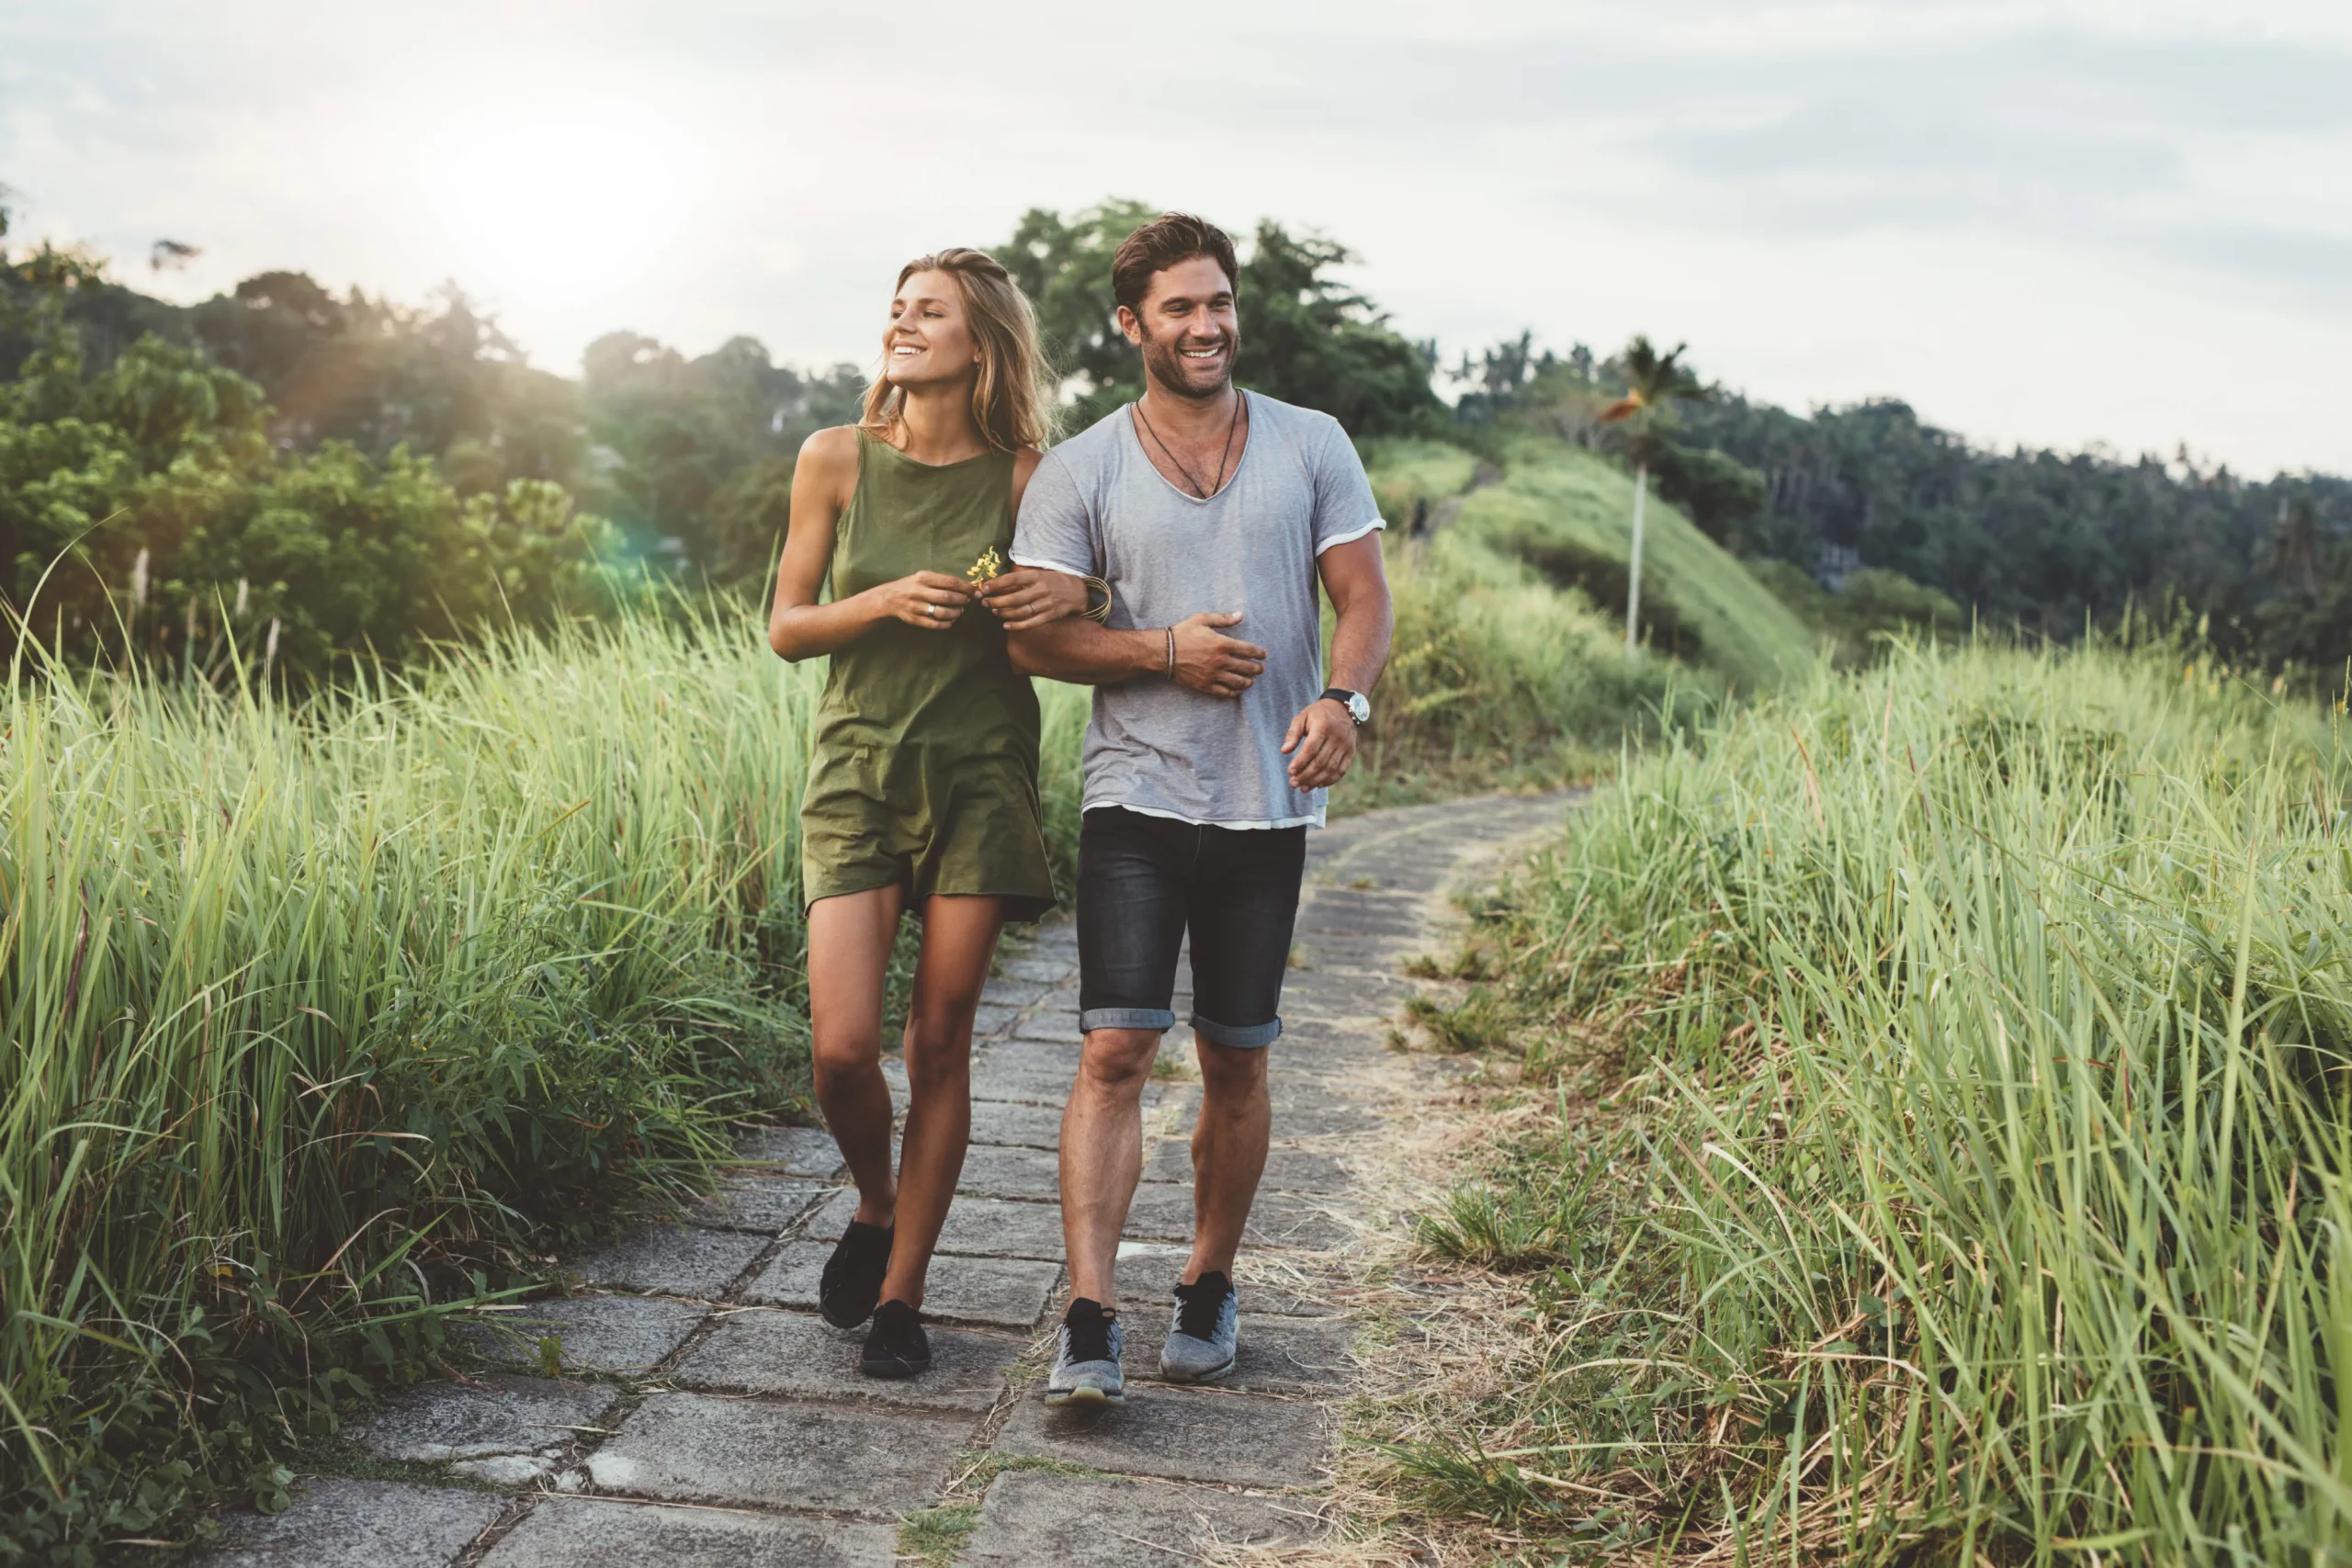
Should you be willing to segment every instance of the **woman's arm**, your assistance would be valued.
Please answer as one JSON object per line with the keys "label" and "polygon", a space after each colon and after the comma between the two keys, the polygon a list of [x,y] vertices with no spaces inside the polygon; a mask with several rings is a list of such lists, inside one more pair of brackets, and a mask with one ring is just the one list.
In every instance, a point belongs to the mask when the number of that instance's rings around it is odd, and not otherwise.
{"label": "woman's arm", "polygon": [[858,471],[857,432],[844,425],[818,432],[805,442],[795,468],[787,536],[780,561],[769,629],[769,644],[778,655],[791,661],[831,653],[850,644],[877,622],[893,619],[939,631],[951,627],[972,600],[970,584],[940,572],[921,571],[830,604],[820,603],[839,519],[854,491]]}

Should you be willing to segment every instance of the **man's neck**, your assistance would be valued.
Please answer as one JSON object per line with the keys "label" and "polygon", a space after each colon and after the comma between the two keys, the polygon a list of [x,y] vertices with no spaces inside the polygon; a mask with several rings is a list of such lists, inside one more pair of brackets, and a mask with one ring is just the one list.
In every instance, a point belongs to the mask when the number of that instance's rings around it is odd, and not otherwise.
{"label": "man's neck", "polygon": [[1145,393],[1140,400],[1143,412],[1155,428],[1172,439],[1200,440],[1225,435],[1234,421],[1239,393],[1229,379],[1215,395],[1198,398],[1173,392],[1147,372]]}

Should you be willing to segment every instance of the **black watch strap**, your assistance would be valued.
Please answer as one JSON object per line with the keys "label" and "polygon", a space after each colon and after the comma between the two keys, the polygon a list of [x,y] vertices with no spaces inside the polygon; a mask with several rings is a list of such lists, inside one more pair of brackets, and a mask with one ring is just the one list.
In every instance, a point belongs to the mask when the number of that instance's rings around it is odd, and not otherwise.
{"label": "black watch strap", "polygon": [[1318,701],[1328,699],[1336,701],[1350,712],[1351,719],[1360,728],[1364,721],[1357,716],[1356,708],[1359,704],[1369,705],[1362,694],[1346,689],[1334,686],[1327,688],[1318,694]]}

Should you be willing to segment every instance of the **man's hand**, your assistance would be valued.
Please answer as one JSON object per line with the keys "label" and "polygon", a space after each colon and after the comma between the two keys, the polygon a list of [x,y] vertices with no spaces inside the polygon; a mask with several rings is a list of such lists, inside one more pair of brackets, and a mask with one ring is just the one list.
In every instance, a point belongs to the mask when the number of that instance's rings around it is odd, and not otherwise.
{"label": "man's hand", "polygon": [[1350,767],[1357,750],[1357,727],[1347,708],[1333,698],[1318,698],[1293,718],[1281,750],[1291,760],[1287,772],[1293,787],[1303,791],[1328,787],[1340,781]]}
{"label": "man's hand", "polygon": [[1240,614],[1211,612],[1195,615],[1174,626],[1174,681],[1189,689],[1210,695],[1237,696],[1249,688],[1264,667],[1266,649],[1226,635],[1220,628],[1240,623]]}
{"label": "man's hand", "polygon": [[1032,568],[1016,568],[979,583],[977,592],[983,604],[1011,631],[1032,630],[1069,617],[1085,614],[1090,597],[1085,580],[1058,570]]}

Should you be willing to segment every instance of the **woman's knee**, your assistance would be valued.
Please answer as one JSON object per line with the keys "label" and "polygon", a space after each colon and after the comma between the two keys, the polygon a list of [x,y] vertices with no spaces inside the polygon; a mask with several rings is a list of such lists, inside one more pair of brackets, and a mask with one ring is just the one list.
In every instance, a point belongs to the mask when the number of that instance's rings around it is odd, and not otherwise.
{"label": "woman's knee", "polygon": [[879,1036],[862,1032],[832,1033],[820,1032],[811,1043],[812,1073],[820,1089],[852,1080],[879,1066]]}
{"label": "woman's knee", "polygon": [[944,1091],[967,1093],[970,1071],[970,1048],[968,1029],[926,1028],[919,1024],[909,1029],[905,1042],[905,1063],[910,1094],[925,1094]]}

